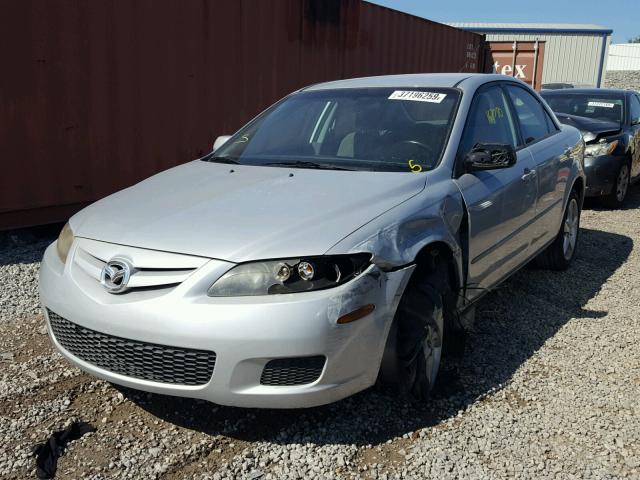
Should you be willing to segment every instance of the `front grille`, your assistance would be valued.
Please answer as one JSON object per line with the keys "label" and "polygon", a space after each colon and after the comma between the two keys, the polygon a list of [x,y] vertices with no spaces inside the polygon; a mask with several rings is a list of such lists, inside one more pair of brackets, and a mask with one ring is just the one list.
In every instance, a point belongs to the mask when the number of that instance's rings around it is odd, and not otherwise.
{"label": "front grille", "polygon": [[199,385],[206,384],[212,376],[217,356],[214,352],[161,345],[137,341],[109,335],[85,328],[71,322],[53,312],[48,311],[49,320],[53,334],[58,343],[72,354],[80,359],[103,369],[122,375],[155,382],[184,385]]}
{"label": "front grille", "polygon": [[313,356],[309,357],[285,358],[270,360],[265,366],[262,373],[260,381],[261,385],[278,386],[291,386],[312,383],[317,380],[320,376],[324,367],[325,361],[325,356]]}

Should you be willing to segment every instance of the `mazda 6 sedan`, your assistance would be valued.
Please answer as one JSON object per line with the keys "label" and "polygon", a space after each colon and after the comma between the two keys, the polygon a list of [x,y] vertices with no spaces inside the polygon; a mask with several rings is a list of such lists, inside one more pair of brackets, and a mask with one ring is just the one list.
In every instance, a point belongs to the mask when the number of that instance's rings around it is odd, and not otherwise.
{"label": "mazda 6 sedan", "polygon": [[308,407],[336,401],[379,382],[394,383],[399,391],[425,400],[435,384],[441,359],[461,339],[476,301],[530,261],[557,271],[568,267],[576,253],[585,182],[583,167],[584,144],[578,129],[561,125],[536,92],[518,80],[498,75],[468,74],[418,74],[354,79],[315,85],[298,91],[277,102],[230,137],[219,137],[211,154],[159,174],[97,202],[72,217],[56,241],[46,250],[40,273],[40,295],[52,342],[68,360],[95,376],[136,389],[247,407]]}

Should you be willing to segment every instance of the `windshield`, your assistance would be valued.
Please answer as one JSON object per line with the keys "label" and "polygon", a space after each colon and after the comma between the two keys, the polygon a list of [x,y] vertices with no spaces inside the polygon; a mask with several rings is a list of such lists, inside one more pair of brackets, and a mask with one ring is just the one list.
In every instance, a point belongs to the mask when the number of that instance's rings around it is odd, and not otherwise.
{"label": "windshield", "polygon": [[294,94],[273,106],[233,136],[227,143],[202,160],[254,165],[381,171],[426,171],[435,167],[439,162],[445,147],[460,95],[459,91],[451,89],[381,88],[307,91]]}
{"label": "windshield", "polygon": [[623,119],[623,100],[621,96],[616,96],[597,94],[581,94],[571,93],[563,94],[555,93],[546,95],[542,92],[543,97],[554,112],[580,116],[599,120],[622,123]]}

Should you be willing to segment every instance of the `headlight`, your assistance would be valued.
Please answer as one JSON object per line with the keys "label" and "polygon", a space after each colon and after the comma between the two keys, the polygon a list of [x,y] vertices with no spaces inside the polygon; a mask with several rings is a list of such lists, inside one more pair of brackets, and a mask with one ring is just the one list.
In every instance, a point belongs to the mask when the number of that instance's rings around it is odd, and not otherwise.
{"label": "headlight", "polygon": [[303,292],[330,288],[345,283],[361,273],[369,264],[372,255],[365,253],[350,255],[321,256],[247,263],[238,265],[227,272],[208,289],[208,296],[221,297],[265,295]]}
{"label": "headlight", "polygon": [[66,263],[67,256],[73,242],[74,236],[73,232],[70,227],[68,222],[66,223],[63,228],[57,240],[57,252],[59,257],[63,263]]}
{"label": "headlight", "polygon": [[618,140],[610,142],[604,141],[606,140],[601,140],[599,143],[586,145],[585,152],[585,156],[597,156],[610,155],[614,151],[618,144]]}

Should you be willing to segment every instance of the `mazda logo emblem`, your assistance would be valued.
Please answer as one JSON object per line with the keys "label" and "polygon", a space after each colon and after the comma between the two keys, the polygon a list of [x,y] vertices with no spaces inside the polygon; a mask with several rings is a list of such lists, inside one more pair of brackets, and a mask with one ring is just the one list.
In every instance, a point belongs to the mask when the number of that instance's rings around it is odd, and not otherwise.
{"label": "mazda logo emblem", "polygon": [[130,279],[132,272],[132,266],[127,261],[120,259],[112,259],[104,266],[101,272],[100,283],[111,293],[121,293],[127,290],[127,285]]}

